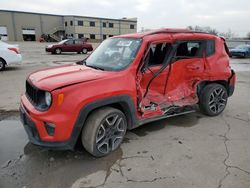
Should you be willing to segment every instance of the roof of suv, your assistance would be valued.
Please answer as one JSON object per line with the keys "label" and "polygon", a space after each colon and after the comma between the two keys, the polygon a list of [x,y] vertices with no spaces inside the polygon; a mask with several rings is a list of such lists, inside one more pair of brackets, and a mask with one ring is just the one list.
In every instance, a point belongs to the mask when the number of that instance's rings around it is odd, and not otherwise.
{"label": "roof of suv", "polygon": [[135,33],[123,35],[122,36],[118,36],[116,37],[133,38],[143,38],[145,37],[154,35],[159,34],[171,34],[169,35],[178,34],[201,34],[201,36],[206,37],[218,37],[215,35],[204,32],[193,31],[188,29],[175,29],[165,28],[161,28],[163,29],[151,30],[151,31]]}

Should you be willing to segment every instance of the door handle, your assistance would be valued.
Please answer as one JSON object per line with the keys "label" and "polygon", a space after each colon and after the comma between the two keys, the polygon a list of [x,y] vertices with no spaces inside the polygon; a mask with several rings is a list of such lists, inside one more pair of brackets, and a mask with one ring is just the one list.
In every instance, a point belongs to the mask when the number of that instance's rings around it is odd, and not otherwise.
{"label": "door handle", "polygon": [[190,70],[199,70],[200,68],[200,66],[196,65],[187,65],[186,68]]}

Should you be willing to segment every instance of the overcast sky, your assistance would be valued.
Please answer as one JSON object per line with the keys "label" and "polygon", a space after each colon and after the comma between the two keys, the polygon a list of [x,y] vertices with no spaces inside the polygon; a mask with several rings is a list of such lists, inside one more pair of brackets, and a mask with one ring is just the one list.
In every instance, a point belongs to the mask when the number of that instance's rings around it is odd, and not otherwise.
{"label": "overcast sky", "polygon": [[119,18],[126,17],[138,17],[138,31],[140,31],[142,27],[151,29],[155,28],[170,27],[184,27],[191,25],[210,26],[222,32],[226,32],[230,29],[240,36],[245,36],[250,30],[250,5],[249,0],[170,0],[94,0],[62,0],[58,1],[46,0],[0,0],[1,2],[0,9],[4,9],[36,12],[58,14],[81,15],[97,17]]}

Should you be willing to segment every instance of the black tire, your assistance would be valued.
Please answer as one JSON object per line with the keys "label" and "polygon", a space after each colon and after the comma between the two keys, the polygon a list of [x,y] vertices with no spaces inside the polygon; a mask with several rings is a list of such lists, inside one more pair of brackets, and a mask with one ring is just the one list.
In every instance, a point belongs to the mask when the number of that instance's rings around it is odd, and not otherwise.
{"label": "black tire", "polygon": [[89,153],[96,157],[101,157],[105,156],[109,154],[118,148],[122,142],[124,137],[126,133],[127,125],[126,117],[120,110],[110,107],[104,107],[95,111],[91,113],[86,122],[82,131],[82,136],[81,140],[84,147]]}
{"label": "black tire", "polygon": [[0,71],[1,71],[5,70],[6,62],[2,59],[0,57]]}
{"label": "black tire", "polygon": [[88,50],[85,48],[83,48],[82,51],[83,54],[87,54]]}
{"label": "black tire", "polygon": [[204,87],[200,94],[200,97],[199,104],[201,112],[209,116],[216,116],[223,112],[225,108],[227,103],[228,95],[226,88],[223,85],[214,83],[212,84],[210,84]]}
{"label": "black tire", "polygon": [[61,54],[62,50],[60,48],[56,48],[55,50],[55,54]]}

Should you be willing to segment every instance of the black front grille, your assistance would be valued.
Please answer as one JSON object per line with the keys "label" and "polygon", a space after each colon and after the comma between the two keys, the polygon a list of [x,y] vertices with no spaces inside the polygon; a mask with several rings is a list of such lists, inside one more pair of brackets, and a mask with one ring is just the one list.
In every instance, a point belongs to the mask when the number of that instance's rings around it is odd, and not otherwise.
{"label": "black front grille", "polygon": [[27,80],[26,82],[26,95],[31,102],[35,105],[39,104],[38,103],[39,97],[38,99],[39,91],[39,90],[28,82]]}

